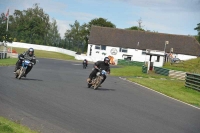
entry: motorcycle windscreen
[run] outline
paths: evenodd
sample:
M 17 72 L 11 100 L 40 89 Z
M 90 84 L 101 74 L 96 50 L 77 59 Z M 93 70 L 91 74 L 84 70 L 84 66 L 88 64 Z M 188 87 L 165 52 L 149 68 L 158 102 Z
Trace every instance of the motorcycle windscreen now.
M 101 74 L 106 75 L 107 72 L 104 70 L 102 70 Z
M 24 63 L 25 66 L 28 66 L 30 62 L 29 60 L 25 60 Z

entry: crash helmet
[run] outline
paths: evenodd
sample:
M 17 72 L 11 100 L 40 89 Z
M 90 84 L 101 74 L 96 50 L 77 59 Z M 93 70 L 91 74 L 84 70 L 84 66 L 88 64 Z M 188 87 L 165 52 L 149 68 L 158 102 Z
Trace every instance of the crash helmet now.
M 108 63 L 110 63 L 110 59 L 107 57 L 104 58 L 104 63 L 110 64 Z
M 33 56 L 34 54 L 34 49 L 33 48 L 29 48 L 28 51 L 29 56 Z

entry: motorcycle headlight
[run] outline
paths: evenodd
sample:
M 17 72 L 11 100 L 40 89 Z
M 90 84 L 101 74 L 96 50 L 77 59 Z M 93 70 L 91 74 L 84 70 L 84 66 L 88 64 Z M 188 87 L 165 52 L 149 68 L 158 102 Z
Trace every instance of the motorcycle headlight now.
M 100 72 L 97 72 L 96 76 L 99 76 L 100 74 Z
M 104 70 L 102 70 L 102 74 L 105 75 L 107 72 Z

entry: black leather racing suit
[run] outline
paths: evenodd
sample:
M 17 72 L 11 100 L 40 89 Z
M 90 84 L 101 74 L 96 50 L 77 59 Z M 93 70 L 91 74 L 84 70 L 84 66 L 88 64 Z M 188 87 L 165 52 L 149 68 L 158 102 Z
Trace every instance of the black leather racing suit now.
M 104 70 L 105 70 L 105 71 L 110 73 L 110 65 L 106 63 L 103 61 L 97 61 L 94 65 L 98 67 L 99 69 Z M 89 78 L 91 79 L 96 76 L 96 75 L 99 70 L 98 70 L 94 68 L 94 70 L 90 73 Z M 105 81 L 106 77 L 106 75 L 103 76 L 104 78 L 101 83 L 101 84 Z
M 16 63 L 15 72 L 19 69 L 22 64 L 23 59 L 26 59 L 34 63 L 35 65 L 36 63 L 36 59 L 34 53 L 31 57 L 28 53 L 28 52 L 29 51 L 25 52 L 24 53 L 19 55 L 18 57 L 19 59 Z M 25 74 L 27 75 L 31 70 L 33 66 L 28 66 L 26 71 Z

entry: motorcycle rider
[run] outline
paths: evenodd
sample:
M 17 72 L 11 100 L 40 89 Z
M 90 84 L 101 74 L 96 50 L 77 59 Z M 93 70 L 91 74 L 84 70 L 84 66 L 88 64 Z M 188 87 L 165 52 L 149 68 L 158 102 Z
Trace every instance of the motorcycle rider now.
M 83 61 L 83 66 L 85 63 L 87 68 L 88 62 L 85 58 Z
M 110 67 L 109 62 L 110 64 L 110 60 L 107 56 L 106 58 L 105 56 L 104 61 L 98 61 L 95 63 L 94 64 L 94 68 L 92 72 L 90 74 L 88 79 L 87 80 L 88 83 L 90 83 L 93 77 L 95 77 L 97 73 L 99 70 L 97 69 L 105 70 L 109 75 L 110 73 Z M 101 84 L 105 81 L 106 77 L 106 75 L 104 75 L 103 78 L 102 82 L 101 83 Z
M 17 70 L 20 69 L 21 64 L 22 66 L 22 61 L 25 59 L 31 61 L 33 64 L 34 62 L 34 66 L 36 63 L 36 59 L 34 53 L 34 49 L 33 48 L 29 48 L 27 51 L 19 55 L 18 58 L 19 59 L 16 63 L 15 69 L 14 72 L 15 74 Z M 33 66 L 28 66 L 24 75 L 25 78 L 26 76 L 31 70 Z

